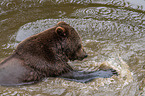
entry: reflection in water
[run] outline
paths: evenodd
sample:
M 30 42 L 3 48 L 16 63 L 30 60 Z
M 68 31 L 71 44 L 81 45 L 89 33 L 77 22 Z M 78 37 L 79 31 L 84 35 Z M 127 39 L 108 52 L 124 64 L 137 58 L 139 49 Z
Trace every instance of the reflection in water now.
M 135 4 L 133 5 L 128 3 L 124 0 L 64 0 L 2 0 L 0 3 L 0 53 L 0 59 L 5 57 L 9 55 L 17 44 L 24 39 L 32 35 L 49 28 L 55 25 L 59 21 L 65 21 L 74 27 L 78 31 L 81 36 L 86 50 L 89 55 L 88 59 L 80 62 L 76 61 L 70 63 L 75 69 L 87 71 L 96 70 L 102 65 L 102 62 L 108 66 L 115 68 L 120 72 L 120 77 L 104 78 L 95 79 L 95 80 L 87 84 L 72 82 L 57 78 L 48 78 L 42 82 L 35 85 L 25 86 L 18 88 L 12 88 L 0 87 L 0 94 L 5 95 L 15 95 L 19 94 L 24 95 L 58 95 L 67 96 L 76 95 L 85 96 L 89 95 L 96 96 L 109 96 L 107 95 L 116 96 L 137 96 L 145 94 L 145 70 L 144 66 L 145 62 L 144 60 L 145 56 L 145 32 L 145 18 L 144 11 L 141 6 Z M 38 20 L 42 18 L 44 20 Z

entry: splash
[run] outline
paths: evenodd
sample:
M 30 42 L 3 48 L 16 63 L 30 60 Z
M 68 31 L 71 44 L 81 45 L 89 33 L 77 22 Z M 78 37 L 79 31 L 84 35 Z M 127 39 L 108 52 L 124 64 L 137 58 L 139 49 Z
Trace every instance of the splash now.
M 110 57 L 107 61 L 105 61 L 100 65 L 99 69 L 103 67 L 109 67 L 116 70 L 117 71 L 119 75 L 118 76 L 114 76 L 111 78 L 110 79 L 111 82 L 112 80 L 121 84 L 122 88 L 127 85 L 131 82 L 133 82 L 133 76 L 132 78 L 133 74 L 130 70 L 128 64 L 124 61 L 123 60 L 119 55 L 114 55 L 114 57 L 113 55 L 111 59 Z

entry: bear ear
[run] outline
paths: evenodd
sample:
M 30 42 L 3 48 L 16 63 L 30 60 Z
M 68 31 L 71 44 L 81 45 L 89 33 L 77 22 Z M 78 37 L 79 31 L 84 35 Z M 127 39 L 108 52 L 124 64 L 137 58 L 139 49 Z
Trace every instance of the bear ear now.
M 57 27 L 55 30 L 56 33 L 61 36 L 66 37 L 67 35 L 66 30 L 65 29 L 61 27 Z

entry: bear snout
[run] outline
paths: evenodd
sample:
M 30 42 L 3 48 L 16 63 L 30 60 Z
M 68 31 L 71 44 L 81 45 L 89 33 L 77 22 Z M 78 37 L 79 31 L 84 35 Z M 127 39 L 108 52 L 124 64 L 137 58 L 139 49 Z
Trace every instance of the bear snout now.
M 88 57 L 88 55 L 86 54 L 79 60 L 83 60 L 83 59 Z
M 84 58 L 87 58 L 88 56 L 88 54 L 85 54 Z
M 88 57 L 88 54 L 84 52 L 84 53 L 79 55 L 77 59 L 82 61 L 83 59 Z

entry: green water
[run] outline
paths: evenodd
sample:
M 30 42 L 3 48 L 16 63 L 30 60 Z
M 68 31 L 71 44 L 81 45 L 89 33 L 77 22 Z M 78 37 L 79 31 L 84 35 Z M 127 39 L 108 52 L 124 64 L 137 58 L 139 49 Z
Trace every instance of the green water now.
M 102 78 L 96 79 L 91 82 L 86 84 L 69 81 L 64 80 L 59 78 L 46 78 L 41 82 L 37 84 L 27 86 L 13 87 L 0 87 L 0 94 L 3 96 L 8 95 L 29 96 L 33 95 L 38 96 L 145 96 L 145 53 L 145 8 L 145 1 L 143 0 L 136 1 L 136 0 L 77 0 L 4 0 L 0 2 L 0 60 L 10 55 L 13 51 L 19 42 L 32 35 L 54 26 L 58 21 L 64 21 L 68 23 L 76 29 L 79 33 L 82 38 L 84 47 L 89 56 L 86 60 L 80 61 L 69 62 L 70 65 L 75 69 L 86 71 L 91 71 L 96 70 L 102 64 L 109 66 L 117 70 L 121 74 L 117 77 L 115 76 L 106 79 Z

